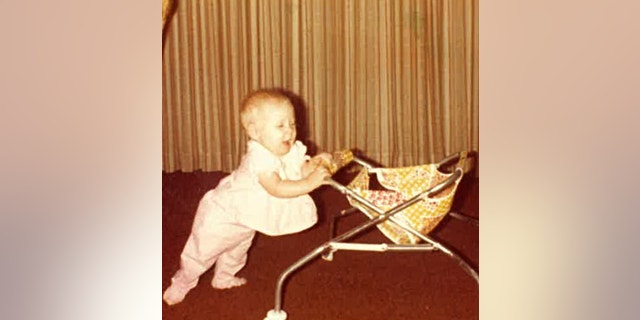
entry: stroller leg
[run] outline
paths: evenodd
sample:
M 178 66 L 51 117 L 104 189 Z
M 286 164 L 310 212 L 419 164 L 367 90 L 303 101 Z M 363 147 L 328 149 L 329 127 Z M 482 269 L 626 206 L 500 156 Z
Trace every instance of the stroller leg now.
M 285 281 L 288 276 L 295 271 L 310 261 L 321 255 L 322 253 L 331 248 L 331 242 L 328 241 L 315 249 L 302 258 L 297 261 L 289 267 L 279 276 L 276 288 L 275 303 L 275 308 L 269 311 L 265 320 L 282 320 L 286 319 L 286 313 L 281 309 L 282 303 L 282 295 Z M 331 240 L 338 242 L 348 239 L 374 226 L 388 217 L 383 215 L 365 222 Z
M 440 245 L 439 244 L 438 249 L 453 258 L 458 262 L 459 266 L 471 276 L 479 283 L 479 277 L 476 271 L 463 259 L 459 255 L 444 247 Z
M 276 291 L 275 304 L 275 308 L 269 311 L 265 319 L 263 320 L 284 320 L 288 317 L 285 311 L 281 309 L 282 303 L 282 292 L 284 285 L 285 280 L 289 275 L 308 262 L 318 256 L 328 248 L 329 248 L 329 244 L 324 244 L 323 246 L 319 247 L 296 262 L 285 270 L 279 277 L 277 284 Z
M 350 207 L 350 208 L 342 210 L 339 215 L 334 215 L 329 222 L 329 239 L 333 238 L 335 234 L 335 221 L 339 218 L 353 213 L 359 211 L 358 209 L 354 207 Z
M 394 217 L 391 217 L 388 219 L 400 226 L 403 226 L 404 229 L 414 235 L 426 242 L 432 244 L 436 249 L 441 251 L 456 260 L 461 267 L 471 276 L 479 283 L 479 277 L 476 271 L 460 256 L 433 239 L 422 234 L 418 232 L 409 226 Z
M 335 235 L 335 224 L 337 219 L 353 213 L 359 211 L 356 207 L 351 207 L 349 208 L 341 211 L 339 215 L 332 216 L 329 222 L 329 239 L 333 239 Z M 331 261 L 333 260 L 333 256 L 334 250 L 330 250 L 328 251 L 322 255 L 322 259 L 326 261 Z
M 479 222 L 478 220 L 462 214 L 455 212 L 451 212 L 448 214 L 455 218 L 471 224 L 472 224 L 477 227 L 479 226 Z

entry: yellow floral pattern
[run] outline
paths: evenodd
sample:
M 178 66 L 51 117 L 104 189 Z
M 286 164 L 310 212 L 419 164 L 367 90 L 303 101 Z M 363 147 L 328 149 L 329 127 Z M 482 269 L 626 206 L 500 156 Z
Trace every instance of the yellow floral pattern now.
M 370 172 L 363 168 L 347 187 L 351 189 L 378 208 L 385 212 L 438 184 L 450 177 L 453 174 L 440 172 L 435 164 L 424 165 L 398 168 L 378 168 Z M 424 235 L 430 233 L 450 210 L 456 190 L 462 176 L 460 176 L 453 185 L 432 197 L 426 197 L 414 204 L 393 216 Z M 398 244 L 417 244 L 420 239 L 394 223 L 389 221 L 376 225 L 389 239 Z M 350 204 L 366 214 L 371 218 L 377 217 L 378 213 L 367 208 L 354 197 L 348 197 Z M 375 173 L 378 181 L 386 190 L 369 190 L 370 174 Z

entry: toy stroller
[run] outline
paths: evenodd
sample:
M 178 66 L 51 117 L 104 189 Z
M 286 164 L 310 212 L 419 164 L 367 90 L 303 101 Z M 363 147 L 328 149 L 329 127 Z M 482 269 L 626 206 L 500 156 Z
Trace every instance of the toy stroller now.
M 478 273 L 457 254 L 436 241 L 427 236 L 449 212 L 459 183 L 464 173 L 463 166 L 468 156 L 467 152 L 456 153 L 447 157 L 439 163 L 397 168 L 388 168 L 376 167 L 364 160 L 353 155 L 351 151 L 347 150 L 334 153 L 333 162 L 325 164 L 333 174 L 353 161 L 361 166 L 361 170 L 346 187 L 329 177 L 329 185 L 347 196 L 351 208 L 342 211 L 341 216 L 360 210 L 371 219 L 342 234 L 334 237 L 294 263 L 280 275 L 276 287 L 275 308 L 268 312 L 265 320 L 285 320 L 288 316 L 282 308 L 282 298 L 285 279 L 296 270 L 319 256 L 331 262 L 334 252 L 339 250 L 384 252 L 385 251 L 441 251 L 457 261 L 462 268 L 479 283 Z M 347 240 L 373 227 L 375 225 L 393 244 L 380 244 L 348 243 Z M 370 174 L 375 174 L 379 183 L 386 190 L 370 190 Z M 454 217 L 478 225 L 477 220 L 457 214 L 449 213 Z M 445 172 L 443 169 L 455 162 L 453 172 Z M 333 231 L 333 220 L 330 227 Z

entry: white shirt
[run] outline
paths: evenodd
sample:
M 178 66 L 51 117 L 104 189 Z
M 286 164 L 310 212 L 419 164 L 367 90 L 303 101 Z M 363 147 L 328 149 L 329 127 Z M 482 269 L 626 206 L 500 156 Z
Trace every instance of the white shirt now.
M 317 221 L 317 210 L 314 202 L 308 194 L 292 198 L 279 198 L 271 195 L 258 183 L 258 174 L 265 172 L 277 172 L 282 179 L 293 180 L 301 180 L 301 171 L 302 165 L 307 158 L 306 153 L 307 147 L 299 141 L 295 142 L 288 154 L 281 157 L 277 157 L 256 141 L 250 140 L 247 145 L 247 152 L 242 159 L 239 167 L 228 176 L 221 180 L 215 191 L 215 201 L 219 204 L 241 224 L 268 235 L 282 235 L 302 231 L 314 225 Z

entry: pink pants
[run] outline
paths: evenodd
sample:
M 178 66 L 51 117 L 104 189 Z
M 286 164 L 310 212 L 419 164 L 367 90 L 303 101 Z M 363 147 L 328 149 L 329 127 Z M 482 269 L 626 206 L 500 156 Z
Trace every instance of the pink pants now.
M 224 211 L 222 207 L 214 201 L 213 189 L 207 193 L 200 202 L 196 213 L 191 233 L 182 252 L 180 268 L 172 278 L 172 285 L 167 291 L 173 290 L 174 300 L 181 301 L 185 294 L 197 285 L 200 276 L 215 264 L 214 276 L 211 283 L 214 287 L 221 288 L 227 287 L 235 278 L 235 274 L 241 270 L 246 263 L 248 250 L 256 231 L 237 223 L 231 214 Z

